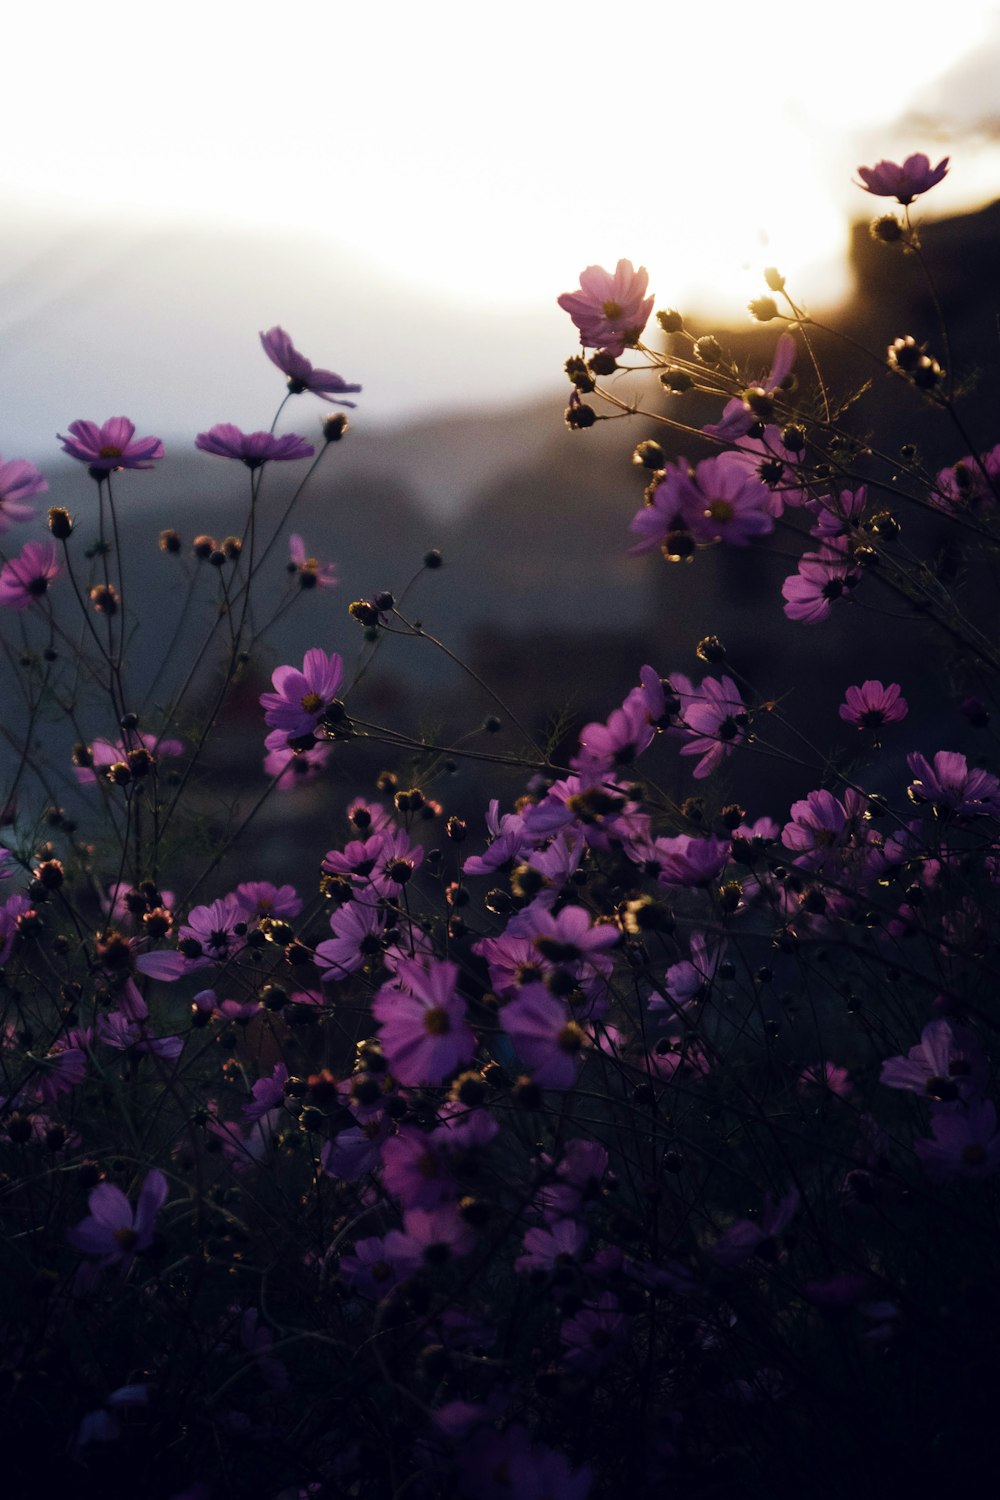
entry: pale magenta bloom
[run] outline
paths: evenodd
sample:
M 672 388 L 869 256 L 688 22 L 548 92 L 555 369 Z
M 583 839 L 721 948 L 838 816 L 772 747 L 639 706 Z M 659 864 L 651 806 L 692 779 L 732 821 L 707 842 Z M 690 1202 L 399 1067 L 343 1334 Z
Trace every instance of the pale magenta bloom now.
M 34 515 L 34 507 L 23 503 L 30 497 L 46 491 L 49 485 L 35 466 L 23 459 L 3 460 L 0 455 L 0 534 L 6 532 L 12 523 L 31 520 Z
M 222 423 L 215 426 L 207 432 L 198 434 L 194 446 L 205 452 L 242 461 L 249 469 L 256 469 L 269 460 L 292 460 L 312 456 L 315 450 L 311 444 L 296 434 L 286 434 L 280 437 L 270 432 L 258 431 L 247 434 L 232 424 Z
M 587 267 L 580 275 L 580 290 L 563 294 L 557 299 L 559 306 L 569 313 L 580 334 L 583 346 L 599 349 L 617 358 L 627 346 L 637 342 L 652 312 L 654 299 L 646 296 L 648 274 L 644 267 L 636 271 L 630 260 L 621 259 L 614 274 L 598 266 Z
M 159 438 L 151 436 L 134 440 L 135 426 L 130 420 L 123 416 L 109 419 L 101 426 L 86 420 L 75 421 L 69 425 L 70 438 L 57 434 L 65 452 L 84 463 L 99 477 L 103 474 L 122 469 L 147 469 L 164 456 L 163 444 Z
M 136 1254 L 148 1249 L 153 1242 L 156 1215 L 168 1196 L 168 1184 L 162 1172 L 154 1168 L 147 1176 L 140 1191 L 135 1214 L 124 1192 L 114 1184 L 103 1182 L 93 1189 L 88 1198 L 89 1216 L 68 1232 L 68 1238 L 73 1246 L 84 1253 L 101 1256 L 100 1266 L 129 1265 Z
M 289 391 L 293 394 L 309 391 L 334 404 L 354 408 L 356 403 L 335 398 L 343 395 L 361 392 L 361 385 L 347 383 L 341 376 L 327 369 L 317 368 L 295 348 L 288 334 L 278 325 L 268 331 L 260 333 L 261 343 L 270 360 L 288 376 Z
M 916 196 L 927 191 L 943 179 L 948 170 L 949 158 L 945 157 L 932 169 L 928 156 L 922 153 L 914 153 L 907 157 L 902 165 L 884 160 L 870 168 L 859 165 L 858 170 L 864 189 L 873 195 L 895 197 L 903 205 L 909 205 Z
M 51 540 L 25 543 L 18 557 L 5 563 L 0 571 L 0 605 L 22 611 L 45 595 L 51 582 L 62 571 L 56 560 L 56 546 Z

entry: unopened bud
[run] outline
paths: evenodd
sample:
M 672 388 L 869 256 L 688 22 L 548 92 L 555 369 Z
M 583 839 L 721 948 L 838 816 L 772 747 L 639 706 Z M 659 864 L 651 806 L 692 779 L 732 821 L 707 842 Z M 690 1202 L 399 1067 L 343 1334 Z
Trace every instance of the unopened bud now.
M 766 322 L 773 320 L 778 314 L 778 308 L 773 298 L 765 296 L 750 300 L 748 304 L 748 310 L 755 321 Z
M 74 522 L 69 512 L 64 507 L 51 507 L 48 513 L 49 532 L 58 540 L 65 540 L 70 536 L 74 528 Z
M 673 308 L 656 311 L 656 319 L 662 331 L 666 334 L 678 333 L 683 327 L 683 318 L 679 311 Z

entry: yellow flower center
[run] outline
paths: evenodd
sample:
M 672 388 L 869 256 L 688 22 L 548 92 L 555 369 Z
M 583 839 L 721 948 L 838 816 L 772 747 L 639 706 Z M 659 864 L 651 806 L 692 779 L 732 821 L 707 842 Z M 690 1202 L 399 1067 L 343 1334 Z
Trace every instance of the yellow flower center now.
M 115 1231 L 113 1237 L 115 1241 L 122 1249 L 127 1251 L 133 1249 L 138 1241 L 138 1236 L 134 1229 L 127 1227 L 122 1227 Z
M 618 320 L 622 315 L 623 309 L 615 300 L 609 300 L 603 304 L 602 310 L 606 318 L 610 321 Z
M 305 695 L 301 700 L 301 706 L 307 713 L 313 713 L 319 710 L 323 704 L 323 698 L 314 691 Z
M 706 514 L 712 519 L 718 522 L 725 523 L 731 521 L 735 513 L 732 503 L 724 499 L 716 499 L 708 506 Z
M 99 457 L 104 459 L 109 458 L 117 458 L 122 456 L 122 450 L 119 446 L 111 445 L 104 445 L 99 450 Z

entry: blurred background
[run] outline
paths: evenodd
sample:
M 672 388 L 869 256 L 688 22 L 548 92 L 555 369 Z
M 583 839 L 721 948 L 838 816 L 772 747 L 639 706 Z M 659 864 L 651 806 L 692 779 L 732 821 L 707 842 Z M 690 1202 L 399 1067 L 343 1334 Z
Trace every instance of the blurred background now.
M 542 735 L 561 714 L 569 726 L 608 712 L 644 662 L 696 674 L 695 640 L 716 629 L 766 696 L 786 693 L 807 644 L 836 738 L 835 704 L 858 672 L 888 680 L 898 663 L 872 659 L 872 622 L 835 621 L 808 636 L 781 616 L 779 589 L 789 565 L 750 552 L 699 556 L 689 569 L 626 556 L 643 481 L 628 460 L 649 429 L 637 418 L 571 434 L 562 423 L 575 330 L 555 302 L 589 263 L 646 265 L 658 306 L 678 306 L 696 332 L 716 331 L 752 374 L 767 371 L 779 325 L 752 326 L 745 303 L 763 291 L 762 267 L 777 265 L 797 300 L 880 350 L 899 333 L 936 338 L 932 304 L 914 265 L 869 240 L 867 222 L 890 204 L 856 187 L 857 166 L 920 151 L 953 158 L 949 177 L 916 207 L 951 324 L 956 363 L 979 379 L 969 418 L 977 446 L 998 440 L 996 192 L 1000 176 L 1000 6 L 957 0 L 924 24 L 913 5 L 768 6 L 664 4 L 476 7 L 443 3 L 335 8 L 306 1 L 282 12 L 256 4 L 112 4 L 8 18 L 5 99 L 11 128 L 0 169 L 5 231 L 0 244 L 0 452 L 35 460 L 86 531 L 93 523 L 93 486 L 54 441 L 73 419 L 126 414 L 168 449 L 154 472 L 119 476 L 134 588 L 165 621 L 192 563 L 159 552 L 158 529 L 219 535 L 241 528 L 246 471 L 193 450 L 194 435 L 218 422 L 268 428 L 284 387 L 258 345 L 258 331 L 280 323 L 310 359 L 364 385 L 347 439 L 329 453 L 295 514 L 310 553 L 339 565 L 341 588 L 307 596 L 252 661 L 230 753 L 257 769 L 263 733 L 256 697 L 274 665 L 316 645 L 356 653 L 359 639 L 345 604 L 382 587 L 400 591 L 429 546 L 441 547 L 446 567 L 421 581 L 413 609 Z M 469 732 L 494 706 L 426 642 L 390 641 L 365 681 L 372 707 L 448 738 Z M 931 469 L 969 451 L 913 401 L 888 419 L 894 441 L 917 441 Z M 302 395 L 285 407 L 280 428 L 316 439 L 328 406 Z M 821 351 L 832 387 L 851 379 L 837 345 Z M 267 477 L 277 516 L 295 483 L 280 467 Z M 663 399 L 632 376 L 617 375 L 618 395 Z M 137 642 L 139 676 L 153 666 Z

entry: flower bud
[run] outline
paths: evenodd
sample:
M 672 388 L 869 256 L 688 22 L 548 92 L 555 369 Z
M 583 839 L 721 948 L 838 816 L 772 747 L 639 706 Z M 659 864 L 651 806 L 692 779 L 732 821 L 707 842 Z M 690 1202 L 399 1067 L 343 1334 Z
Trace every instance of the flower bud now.
M 167 554 L 179 554 L 182 549 L 182 540 L 179 534 L 172 528 L 168 528 L 161 531 L 159 538 L 159 544 L 160 550 Z
M 748 304 L 748 310 L 755 321 L 766 322 L 773 320 L 778 314 L 778 308 L 773 298 L 765 296 L 750 300 Z
M 564 414 L 565 423 L 572 430 L 582 430 L 593 426 L 597 420 L 597 415 L 593 408 L 583 403 L 567 407 Z
M 870 234 L 873 239 L 885 243 L 897 243 L 903 238 L 904 232 L 903 224 L 892 214 L 885 214 L 873 220 L 870 226 Z
M 717 664 L 725 660 L 727 655 L 726 648 L 718 636 L 712 635 L 701 639 L 696 648 L 696 654 L 704 663 Z
M 74 522 L 68 511 L 62 507 L 51 507 L 48 513 L 48 521 L 50 533 L 58 540 L 65 540 L 71 535 L 74 528 Z
M 348 431 L 349 425 L 347 417 L 341 413 L 328 415 L 321 424 L 325 443 L 340 441 Z
M 613 355 L 601 351 L 591 356 L 588 364 L 589 370 L 595 376 L 601 377 L 610 375 L 619 367 Z
M 108 617 L 114 616 L 118 611 L 120 600 L 118 593 L 111 584 L 101 584 L 90 589 L 90 598 L 96 611 Z
M 666 458 L 664 451 L 659 443 L 653 440 L 646 440 L 637 445 L 633 453 L 632 460 L 634 465 L 653 470 L 660 470 L 665 466 Z
M 772 292 L 780 292 L 784 290 L 785 284 L 785 277 L 774 266 L 766 267 L 763 272 L 765 283 Z
M 673 308 L 656 311 L 656 319 L 662 331 L 666 334 L 678 333 L 683 327 L 683 318 L 679 311 Z
M 660 376 L 661 385 L 667 390 L 674 394 L 683 394 L 694 386 L 694 379 L 686 372 L 678 368 L 672 368 L 663 372 Z
M 211 557 L 212 553 L 218 549 L 215 539 L 208 535 L 203 534 L 195 537 L 192 546 L 192 550 L 195 556 L 201 560 L 205 560 Z
M 707 335 L 696 340 L 694 347 L 695 353 L 702 362 L 708 365 L 716 365 L 722 357 L 722 348 L 715 336 Z

